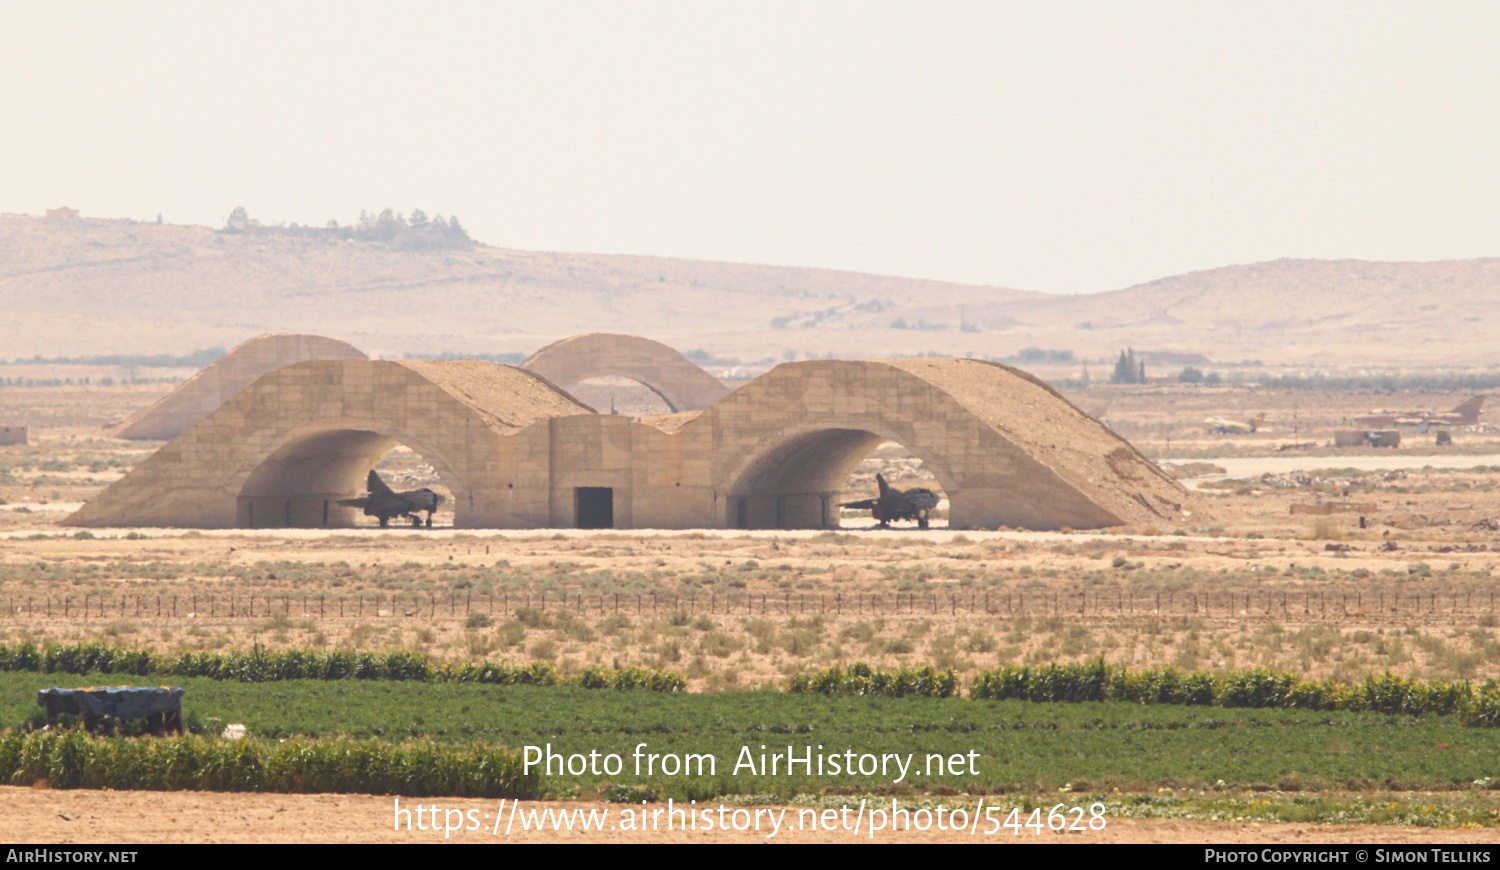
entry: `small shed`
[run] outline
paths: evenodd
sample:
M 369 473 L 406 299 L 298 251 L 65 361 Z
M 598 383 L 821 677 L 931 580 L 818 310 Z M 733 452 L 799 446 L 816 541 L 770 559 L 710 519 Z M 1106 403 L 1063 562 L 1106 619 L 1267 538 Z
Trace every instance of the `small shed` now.
M 1389 447 L 1400 447 L 1401 437 L 1399 430 L 1335 430 L 1335 446 L 1344 447 L 1360 446 Z
M 148 733 L 159 734 L 169 731 L 182 732 L 181 701 L 186 689 L 178 687 L 120 687 L 52 688 L 38 690 L 37 704 L 43 708 L 50 723 L 61 713 L 78 715 L 88 725 L 103 717 L 146 719 Z

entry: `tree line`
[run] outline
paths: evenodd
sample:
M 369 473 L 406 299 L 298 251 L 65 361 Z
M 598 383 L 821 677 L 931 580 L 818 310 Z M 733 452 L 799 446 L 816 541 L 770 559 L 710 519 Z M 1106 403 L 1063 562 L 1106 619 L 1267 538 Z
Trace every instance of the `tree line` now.
M 350 241 L 383 244 L 401 250 L 437 250 L 470 248 L 476 244 L 456 216 L 445 217 L 441 215 L 430 217 L 420 209 L 414 209 L 409 216 L 387 208 L 375 215 L 361 210 L 359 218 L 354 224 L 342 224 L 332 219 L 323 227 L 296 224 L 267 226 L 250 217 L 245 207 L 236 207 L 227 218 L 223 232 L 228 234 L 265 233 L 312 238 L 331 238 Z

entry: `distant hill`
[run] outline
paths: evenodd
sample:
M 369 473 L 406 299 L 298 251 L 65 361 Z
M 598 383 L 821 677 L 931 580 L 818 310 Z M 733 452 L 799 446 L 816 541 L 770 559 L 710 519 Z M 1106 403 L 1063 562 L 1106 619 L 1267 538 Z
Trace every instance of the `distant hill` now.
M 1469 260 L 1403 263 L 1287 259 L 1187 273 L 1112 292 L 1038 300 L 1021 307 L 1013 316 L 1042 344 L 1077 347 L 1094 335 L 1109 337 L 1114 345 L 1201 352 L 1213 359 L 1411 365 L 1500 363 L 1500 310 L 1500 257 Z
M 171 353 L 230 346 L 263 331 L 318 333 L 342 339 L 374 355 L 461 353 L 528 353 L 560 337 L 591 331 L 632 332 L 724 360 L 752 361 L 813 356 L 867 357 L 935 353 L 1005 357 L 1028 347 L 1073 351 L 1079 358 L 1108 358 L 1121 348 L 1206 354 L 1211 359 L 1383 364 L 1485 363 L 1499 361 L 1500 317 L 1490 312 L 1500 295 L 1500 259 L 1424 263 L 1288 260 L 1195 272 L 1101 294 L 1069 296 L 828 270 L 618 255 L 529 252 L 481 246 L 457 250 L 395 250 L 383 244 L 322 237 L 95 219 L 54 220 L 0 214 L 0 358 Z

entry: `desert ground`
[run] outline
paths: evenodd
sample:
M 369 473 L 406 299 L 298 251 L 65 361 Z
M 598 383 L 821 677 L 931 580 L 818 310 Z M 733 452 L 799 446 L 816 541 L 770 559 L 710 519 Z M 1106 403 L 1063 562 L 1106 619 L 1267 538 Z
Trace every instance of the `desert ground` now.
M 1071 533 L 941 529 L 874 529 L 869 516 L 848 515 L 839 531 L 650 531 L 279 530 L 66 529 L 57 522 L 159 445 L 110 439 L 100 428 L 157 390 L 117 387 L 6 388 L 0 396 L 14 407 L 67 407 L 68 425 L 35 429 L 30 445 L 0 448 L 0 640 L 111 641 L 166 650 L 226 650 L 254 645 L 419 650 L 441 658 L 489 657 L 554 663 L 564 675 L 594 664 L 644 664 L 683 670 L 695 691 L 752 688 L 855 659 L 885 666 L 932 663 L 968 674 L 1000 664 L 1104 659 L 1124 665 L 1219 669 L 1267 666 L 1345 680 L 1383 670 L 1430 679 L 1500 678 L 1494 570 L 1500 560 L 1500 438 L 1484 425 L 1456 433 L 1454 446 L 1362 451 L 1321 446 L 1368 395 L 1309 400 L 1312 449 L 1278 453 L 1285 396 L 1228 397 L 1267 414 L 1269 425 L 1251 436 L 1196 435 L 1172 442 L 1186 457 L 1161 461 L 1211 501 L 1214 518 L 1192 528 L 1127 527 Z M 1189 434 L 1199 414 L 1228 400 L 1191 391 L 1107 389 L 1074 398 L 1106 402 L 1128 432 L 1132 418 L 1155 416 Z M 898 486 L 939 486 L 901 446 L 887 443 L 849 481 L 850 496 L 872 492 L 877 470 Z M 399 447 L 380 466 L 394 486 L 444 488 L 422 457 Z M 1236 479 L 1203 455 L 1216 448 L 1229 460 L 1260 454 L 1273 470 Z M 591 397 L 648 405 L 641 388 L 600 383 Z M 1358 513 L 1293 514 L 1292 507 L 1364 505 L 1364 528 Z M 1452 396 L 1400 398 L 1446 408 Z M 1361 472 L 1344 463 L 1385 466 Z
M 1176 843 L 1297 845 L 1302 844 L 1494 844 L 1493 829 L 1440 829 L 1385 825 L 1229 824 L 1183 820 L 1111 819 L 1102 830 L 988 835 L 935 828 L 878 833 L 798 829 L 799 806 L 759 806 L 762 829 L 697 831 L 558 830 L 554 825 L 523 831 L 517 821 L 507 834 L 502 820 L 510 802 L 472 800 L 402 799 L 399 807 L 427 806 L 477 811 L 478 829 L 452 831 L 395 827 L 396 802 L 388 796 L 330 794 L 296 795 L 66 791 L 0 786 L 0 793 L 7 810 L 0 822 L 0 836 L 12 842 L 33 841 L 61 844 L 104 843 L 612 843 L 996 843 Z M 595 818 L 620 819 L 621 805 L 595 802 L 561 801 L 540 804 L 522 802 L 522 812 L 544 808 L 556 813 L 596 813 Z M 664 820 L 668 806 L 652 804 L 632 809 Z M 782 831 L 773 831 L 767 813 L 784 813 Z M 496 815 L 503 815 L 500 829 L 491 829 Z M 846 824 L 841 813 L 835 823 Z
M 0 642 L 106 642 L 170 651 L 230 651 L 254 647 L 421 651 L 438 659 L 552 663 L 564 677 L 593 665 L 662 667 L 684 673 L 693 692 L 778 688 L 791 676 L 858 661 L 889 668 L 932 664 L 967 676 L 998 665 L 1103 660 L 1119 665 L 1215 671 L 1261 666 L 1350 681 L 1386 671 L 1427 680 L 1500 679 L 1500 435 L 1485 424 L 1456 430 L 1451 448 L 1412 433 L 1398 450 L 1332 448 L 1331 430 L 1373 407 L 1448 409 L 1468 395 L 1316 395 L 1236 388 L 1096 387 L 1069 393 L 1211 501 L 1213 516 L 1200 525 L 1054 532 L 954 529 L 874 529 L 870 517 L 850 514 L 837 531 L 495 531 L 432 529 L 273 530 L 71 529 L 58 522 L 160 445 L 111 439 L 106 427 L 170 389 L 169 384 L 0 388 L 0 411 L 34 421 L 29 444 L 0 448 Z M 65 841 L 418 841 L 432 835 L 389 830 L 390 798 L 353 795 L 138 794 L 6 788 L 10 835 Z M 1041 837 L 1042 842 L 1487 842 L 1491 830 L 1119 819 L 1102 834 Z M 938 486 L 915 456 L 887 443 L 854 472 L 848 491 L 870 493 L 876 471 L 900 486 Z M 598 382 L 579 390 L 594 407 L 646 414 L 656 397 L 632 383 Z M 382 462 L 381 473 L 398 486 L 443 485 L 421 457 L 401 447 Z M 1211 435 L 1203 417 L 1250 418 L 1262 412 L 1267 423 L 1251 435 Z M 1266 462 L 1262 472 L 1237 477 L 1214 460 Z M 1364 505 L 1358 512 L 1292 513 L 1330 503 Z M 528 833 L 525 838 L 566 839 L 578 834 Z M 935 830 L 912 841 L 938 841 Z

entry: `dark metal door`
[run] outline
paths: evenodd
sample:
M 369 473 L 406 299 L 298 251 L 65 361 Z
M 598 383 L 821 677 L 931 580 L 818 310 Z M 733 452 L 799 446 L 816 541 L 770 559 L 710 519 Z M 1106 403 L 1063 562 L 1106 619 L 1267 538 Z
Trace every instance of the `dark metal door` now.
M 577 528 L 590 529 L 606 529 L 614 527 L 613 516 L 613 491 L 611 487 L 577 487 L 575 491 L 575 524 Z

